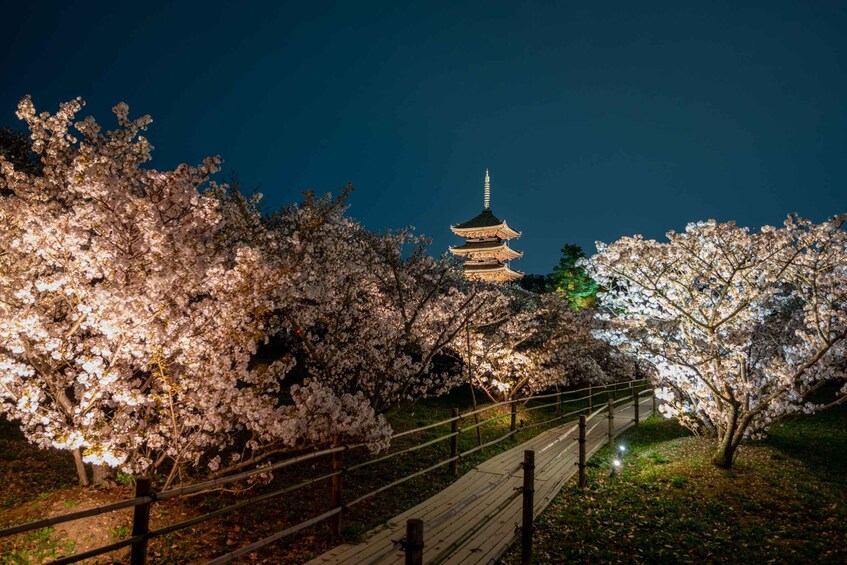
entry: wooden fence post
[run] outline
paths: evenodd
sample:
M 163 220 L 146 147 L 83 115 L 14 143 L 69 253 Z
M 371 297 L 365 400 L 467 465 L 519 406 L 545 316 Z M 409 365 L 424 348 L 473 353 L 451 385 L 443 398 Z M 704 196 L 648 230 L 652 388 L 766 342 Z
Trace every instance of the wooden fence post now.
M 607 403 L 608 411 L 608 444 L 609 448 L 614 448 L 615 433 L 614 418 L 614 404 L 612 399 L 608 399 Z
M 639 425 L 639 408 L 640 410 L 639 402 L 639 398 L 638 394 L 633 387 L 632 395 L 633 401 L 634 417 L 634 421 L 635 425 Z
M 332 476 L 332 484 L 331 503 L 333 509 L 343 505 L 342 490 L 342 475 L 340 473 Z M 342 511 L 331 517 L 330 524 L 332 537 L 336 538 L 339 537 L 342 517 Z M 342 471 L 343 467 L 343 452 L 338 452 L 332 453 L 332 472 Z M 332 444 L 333 448 L 341 447 L 341 439 L 340 435 L 334 435 Z
M 151 501 L 134 507 L 133 520 L 132 536 L 145 535 L 143 539 L 132 544 L 130 560 L 132 565 L 145 565 L 146 561 L 147 538 L 146 536 L 149 532 L 149 522 Z M 136 478 L 135 497 L 142 497 L 151 495 L 152 491 L 152 482 L 150 478 Z
M 521 538 L 521 563 L 524 565 L 531 563 L 532 554 L 533 520 L 534 488 L 535 450 L 524 450 L 523 477 L 523 486 L 522 490 L 523 500 Z
M 658 407 L 655 386 L 652 390 L 652 415 L 655 416 L 658 414 Z
M 556 398 L 556 416 L 559 417 L 561 416 L 561 394 L 557 385 Z
M 455 434 L 451 439 L 451 458 L 456 458 L 458 455 L 459 435 L 458 437 L 459 427 L 459 423 L 458 419 L 459 415 L 459 408 L 452 408 L 452 416 L 453 420 L 451 424 L 451 433 Z M 453 459 L 449 465 L 449 470 L 452 476 L 457 475 L 458 465 L 458 459 Z
M 404 546 L 405 560 L 405 565 L 423 565 L 423 549 L 424 545 L 423 534 L 423 521 L 420 519 L 407 519 L 406 538 Z
M 587 484 L 586 469 L 587 464 L 586 459 L 586 431 L 587 419 L 585 415 L 580 415 L 578 427 L 578 441 L 579 455 L 578 464 L 579 484 L 580 488 L 584 488 Z
M 510 431 L 514 431 L 516 428 L 516 424 L 517 404 L 514 400 L 511 403 L 511 412 Z
M 588 391 L 588 399 L 589 413 L 593 411 L 593 397 L 592 386 L 593 385 L 589 384 Z

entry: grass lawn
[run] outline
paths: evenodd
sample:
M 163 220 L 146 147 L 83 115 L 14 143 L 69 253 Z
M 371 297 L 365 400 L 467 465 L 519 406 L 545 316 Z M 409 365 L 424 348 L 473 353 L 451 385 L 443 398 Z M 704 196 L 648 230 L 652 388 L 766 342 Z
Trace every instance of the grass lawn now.
M 773 428 L 768 440 L 743 445 L 732 470 L 721 470 L 710 463 L 714 441 L 693 437 L 673 422 L 653 417 L 623 434 L 619 441 L 628 447 L 621 472 L 610 478 L 608 449 L 600 452 L 589 462 L 589 485 L 583 492 L 572 480 L 537 520 L 534 548 L 536 563 L 640 563 L 847 563 L 847 405 L 842 405 L 811 416 L 797 416 Z M 520 563 L 520 544 L 504 555 L 503 563 Z

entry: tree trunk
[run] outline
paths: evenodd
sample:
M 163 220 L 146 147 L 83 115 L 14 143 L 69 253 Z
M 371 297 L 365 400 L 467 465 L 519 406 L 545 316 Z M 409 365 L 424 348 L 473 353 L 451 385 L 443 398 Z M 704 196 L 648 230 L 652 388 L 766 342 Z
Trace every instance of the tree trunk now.
M 104 464 L 93 465 L 93 481 L 92 481 L 94 485 L 103 485 L 112 475 L 110 467 Z
M 84 487 L 89 486 L 90 483 L 88 477 L 82 458 L 79 448 L 72 450 L 72 451 L 80 485 Z
M 739 415 L 737 406 L 731 405 L 729 411 L 725 414 L 724 427 L 718 423 L 718 445 L 712 459 L 713 462 L 716 466 L 727 469 L 731 468 L 737 448 L 743 435 L 743 431 L 740 428 Z
M 732 426 L 728 429 L 724 430 L 723 434 L 719 436 L 718 446 L 713 456 L 712 461 L 716 466 L 727 469 L 731 468 L 735 457 L 736 452 L 741 442 L 743 435 L 743 430 L 739 425 L 736 418 L 732 418 Z
M 731 468 L 733 463 L 734 458 L 738 445 L 726 444 L 722 442 L 714 453 L 712 461 L 716 466 L 727 469 Z

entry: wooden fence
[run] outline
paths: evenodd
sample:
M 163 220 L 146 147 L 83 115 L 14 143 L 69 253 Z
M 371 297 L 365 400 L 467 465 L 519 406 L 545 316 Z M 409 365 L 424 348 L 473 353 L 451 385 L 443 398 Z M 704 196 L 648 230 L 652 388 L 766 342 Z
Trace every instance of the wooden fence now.
M 391 441 L 438 427 L 450 425 L 449 433 L 409 447 L 344 467 L 344 454 L 367 444 L 341 445 L 337 438 L 332 447 L 289 458 L 273 464 L 228 476 L 157 492 L 153 489 L 150 478 L 137 478 L 135 484 L 135 496 L 130 499 L 58 516 L 38 520 L 0 530 L 0 538 L 133 507 L 133 523 L 130 537 L 111 544 L 52 561 L 56 565 L 77 562 L 131 546 L 130 559 L 132 565 L 146 564 L 148 541 L 225 515 L 260 502 L 289 494 L 323 481 L 330 482 L 331 509 L 207 562 L 207 565 L 217 565 L 227 563 L 324 521 L 329 521 L 332 532 L 337 535 L 345 511 L 384 491 L 446 466 L 453 475 L 457 474 L 459 461 L 488 447 L 493 446 L 513 436 L 520 431 L 564 420 L 588 412 L 590 419 L 614 404 L 629 401 L 648 387 L 647 378 L 493 403 L 464 414 L 453 408 L 451 418 L 393 434 Z M 149 527 L 152 504 L 174 498 L 200 493 L 249 479 L 255 476 L 318 459 L 329 459 L 329 471 L 322 475 L 249 498 L 202 515 L 159 528 Z M 345 502 L 343 490 L 343 475 L 449 440 L 451 453 L 448 457 Z M 460 452 L 458 437 L 503 418 L 502 411 L 506 406 L 510 417 L 510 431 L 484 443 L 477 434 L 477 446 Z M 556 416 L 527 425 L 517 419 L 521 414 L 556 407 Z M 410 524 L 410 537 L 403 542 L 412 550 L 423 542 L 417 538 L 417 525 Z M 567 404 L 585 404 L 573 410 L 565 411 Z M 474 416 L 474 424 L 462 427 L 462 422 Z M 480 420 L 480 416 L 493 411 L 498 414 Z M 539 401 L 549 401 L 541 404 L 529 405 Z M 581 463 L 581 478 L 585 474 Z
M 523 463 L 513 469 L 507 465 L 497 483 L 487 482 L 476 492 L 468 492 L 467 497 L 439 515 L 430 515 L 429 520 L 406 518 L 407 537 L 394 543 L 402 549 L 406 565 L 422 565 L 427 532 L 457 512 L 469 501 L 474 501 L 522 471 L 522 484 L 511 494 L 488 504 L 499 503 L 493 511 L 488 512 L 444 549 L 438 548 L 449 542 L 444 540 L 444 531 L 438 532 L 431 542 L 435 548 L 428 558 L 428 564 L 434 565 L 446 562 L 463 562 L 469 555 L 457 551 L 473 535 L 497 520 L 501 514 L 511 515 L 514 501 L 522 497 L 517 538 L 520 542 L 521 564 L 529 564 L 532 560 L 532 549 L 534 510 L 540 511 L 535 499 L 536 487 L 535 480 L 537 472 L 562 466 L 558 459 L 573 448 L 566 444 L 558 451 L 553 451 L 538 465 L 535 449 L 523 450 Z M 568 438 L 575 430 L 577 446 L 575 465 L 578 469 L 578 483 L 581 489 L 587 485 L 586 471 L 588 458 L 605 443 L 614 448 L 617 433 L 621 416 L 620 409 L 632 405 L 632 418 L 625 426 L 639 424 L 641 399 L 648 395 L 652 401 L 651 414 L 658 414 L 657 401 L 653 390 L 633 388 L 631 394 L 618 399 L 610 398 L 597 409 L 587 414 L 580 414 L 577 426 L 539 448 L 539 456 L 557 443 Z M 485 562 L 505 539 L 509 546 L 508 533 L 499 525 L 500 531 L 492 539 L 480 538 L 470 551 L 473 556 L 487 556 L 478 562 Z M 593 446 L 590 451 L 586 449 L 589 435 L 604 423 L 603 418 L 608 420 L 608 431 L 600 436 L 607 438 L 599 442 L 598 434 L 593 434 Z M 548 503 L 559 489 L 551 490 L 547 483 L 541 491 Z M 376 563 L 389 555 L 394 548 L 388 548 L 367 562 Z M 350 562 L 350 553 L 346 552 L 340 563 Z M 415 512 L 406 512 L 403 516 L 415 516 Z M 509 518 L 499 521 L 503 524 L 509 524 Z M 562 475 L 562 480 L 566 480 L 567 474 Z M 545 480 L 550 480 L 549 471 Z M 407 543 L 410 538 L 415 543 Z M 596 419 L 592 426 L 587 425 Z M 491 535 L 490 527 L 486 534 Z

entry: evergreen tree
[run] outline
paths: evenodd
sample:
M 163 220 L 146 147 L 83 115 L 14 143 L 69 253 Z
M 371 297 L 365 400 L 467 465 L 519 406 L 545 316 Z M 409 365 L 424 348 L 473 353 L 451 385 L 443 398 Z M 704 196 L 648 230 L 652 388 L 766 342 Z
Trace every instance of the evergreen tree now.
M 558 265 L 549 276 L 549 290 L 556 293 L 567 302 L 572 309 L 577 310 L 591 307 L 597 304 L 598 300 L 597 295 L 598 285 L 578 262 L 586 257 L 581 247 L 573 244 L 566 244 L 562 249 L 562 256 Z

